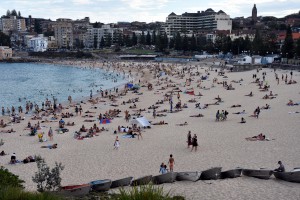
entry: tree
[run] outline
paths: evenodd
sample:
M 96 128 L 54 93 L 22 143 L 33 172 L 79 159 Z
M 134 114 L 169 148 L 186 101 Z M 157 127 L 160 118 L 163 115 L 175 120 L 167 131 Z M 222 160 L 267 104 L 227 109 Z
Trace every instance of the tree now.
M 140 44 L 145 45 L 145 38 L 144 31 L 142 31 L 142 33 L 140 37 Z
M 196 39 L 194 35 L 195 34 L 193 34 L 190 40 L 189 50 L 190 49 L 192 51 L 196 51 L 197 49 L 197 44 Z
M 166 49 L 167 49 L 169 45 L 169 41 L 166 33 L 165 31 L 163 38 L 163 48 Z
M 132 40 L 132 44 L 133 46 L 137 45 L 137 37 L 135 33 L 136 32 L 133 32 L 131 40 Z
M 254 53 L 260 55 L 258 54 L 262 53 L 263 45 L 263 41 L 260 35 L 260 33 L 258 29 L 256 29 L 256 33 L 254 39 L 252 43 L 252 49 Z
M 282 47 L 282 53 L 283 57 L 289 58 L 293 58 L 294 56 L 294 42 L 292 36 L 292 31 L 290 26 L 289 24 L 286 32 L 286 35 L 283 46 Z
M 124 35 L 124 43 L 126 47 L 131 47 L 132 45 L 132 41 L 129 37 L 128 35 Z
M 18 178 L 20 177 L 10 172 L 2 166 L 0 168 L 0 188 L 10 186 L 19 188 L 23 188 L 23 185 L 21 185 L 25 182 L 22 180 Z
M 103 36 L 102 35 L 100 42 L 100 48 L 103 48 L 105 45 L 105 41 Z
M 120 46 L 124 46 L 124 43 L 123 36 L 120 32 L 118 35 L 117 42 L 117 44 Z
M 146 37 L 146 45 L 151 45 L 151 36 L 149 31 L 148 30 Z
M 156 40 L 155 38 L 156 44 L 155 42 L 155 47 L 157 51 L 163 51 L 163 43 L 162 38 L 160 34 L 156 35 Z
M 0 46 L 11 46 L 11 41 L 9 36 L 0 31 Z
M 95 34 L 94 39 L 93 48 L 96 49 L 97 49 L 98 45 L 98 39 L 96 35 Z
M 10 17 L 11 15 L 11 14 L 10 10 L 7 10 L 6 15 L 6 17 Z
M 20 10 L 19 12 L 18 10 L 18 17 L 22 17 L 21 14 Z
M 300 38 L 299 38 L 296 43 L 296 52 L 295 52 L 298 57 L 300 57 Z
M 49 191 L 53 191 L 58 189 L 61 185 L 61 178 L 60 176 L 61 172 L 64 168 L 64 166 L 60 163 L 55 162 L 55 167 L 51 169 L 50 168 L 46 163 L 44 159 L 37 155 L 36 160 L 38 170 L 32 178 L 33 182 L 37 183 L 37 190 L 40 192 Z
M 185 34 L 182 41 L 182 49 L 183 51 L 187 51 L 189 46 L 188 41 L 187 35 Z
M 175 43 L 174 38 L 170 38 L 169 44 L 169 48 L 172 49 L 174 48 Z
M 34 26 L 34 30 L 37 34 L 41 34 L 42 33 L 42 29 L 40 23 L 40 21 L 39 20 L 35 20 Z
M 14 8 L 11 12 L 11 16 L 17 16 L 17 12 Z
M 105 44 L 107 47 L 111 47 L 112 43 L 112 35 L 109 33 L 105 39 Z
M 154 45 L 156 44 L 156 40 L 155 42 L 156 38 L 156 34 L 155 29 L 152 34 L 152 39 L 151 44 Z
M 175 45 L 174 46 L 175 50 L 182 50 L 182 41 L 181 36 L 179 32 L 178 31 L 175 37 Z
M 200 51 L 204 50 L 205 47 L 207 43 L 206 37 L 204 36 L 199 36 L 197 39 L 197 49 Z

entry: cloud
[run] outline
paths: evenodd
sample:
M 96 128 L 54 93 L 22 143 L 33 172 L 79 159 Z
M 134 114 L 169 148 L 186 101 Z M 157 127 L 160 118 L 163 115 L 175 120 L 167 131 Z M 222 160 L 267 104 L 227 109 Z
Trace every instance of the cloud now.
M 166 6 L 166 4 L 170 1 L 168 0 L 120 0 L 123 2 L 128 6 L 133 9 L 138 10 L 151 10 L 160 9 Z
M 82 4 L 80 5 L 91 4 L 92 3 L 91 0 L 73 0 L 71 1 L 75 4 Z

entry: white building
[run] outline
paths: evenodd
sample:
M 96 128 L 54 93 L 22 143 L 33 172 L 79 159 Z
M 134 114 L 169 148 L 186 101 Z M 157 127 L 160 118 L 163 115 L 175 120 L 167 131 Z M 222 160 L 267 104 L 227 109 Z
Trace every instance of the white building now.
M 3 60 L 12 58 L 12 49 L 10 47 L 6 46 L 0 46 L 0 60 Z
M 244 56 L 238 60 L 238 64 L 251 64 L 252 62 L 252 58 L 249 56 Z
M 179 32 L 191 33 L 195 33 L 202 30 L 218 30 L 231 31 L 232 29 L 232 20 L 231 20 L 229 15 L 220 10 L 220 11 L 216 13 L 215 11 L 211 9 L 207 9 L 206 11 L 201 11 L 203 12 L 198 11 L 197 13 L 184 13 L 181 15 L 177 15 L 173 12 L 167 17 L 166 22 L 163 28 L 165 32 L 166 32 L 168 36 L 172 36 Z
M 27 45 L 30 51 L 39 52 L 43 52 L 47 51 L 48 47 L 48 38 L 43 36 L 42 34 L 35 37 L 34 37 L 29 40 Z
M 113 44 L 117 39 L 123 33 L 123 29 L 121 28 L 113 28 L 109 25 L 102 25 L 102 27 L 100 28 L 89 28 L 87 31 L 85 38 L 85 47 L 90 48 L 94 48 L 95 46 L 95 41 L 96 43 L 96 48 L 100 48 L 100 43 L 102 38 L 106 41 L 108 37 L 111 37 L 111 43 Z

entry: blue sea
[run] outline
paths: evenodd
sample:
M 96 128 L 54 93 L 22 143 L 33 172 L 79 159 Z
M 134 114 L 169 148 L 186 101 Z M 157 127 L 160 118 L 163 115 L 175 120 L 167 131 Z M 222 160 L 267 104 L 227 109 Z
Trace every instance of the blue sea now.
M 90 96 L 91 90 L 94 96 L 97 92 L 97 91 L 109 89 L 123 85 L 127 82 L 123 74 L 119 74 L 109 71 L 105 71 L 101 69 L 95 69 L 56 65 L 28 63 L 0 63 L 0 109 L 3 105 L 4 108 L 14 106 L 16 107 L 21 106 L 24 108 L 26 101 L 30 101 L 39 105 L 47 98 L 53 102 L 53 97 L 57 99 L 57 102 L 62 103 L 67 102 L 69 94 L 71 95 L 73 100 L 78 101 L 82 100 Z

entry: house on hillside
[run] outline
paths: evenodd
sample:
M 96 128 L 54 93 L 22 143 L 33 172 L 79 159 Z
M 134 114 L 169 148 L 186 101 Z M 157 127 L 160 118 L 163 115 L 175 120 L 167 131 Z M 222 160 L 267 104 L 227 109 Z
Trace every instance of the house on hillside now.
M 12 58 L 12 49 L 7 46 L 0 46 L 0 60 L 4 60 Z

